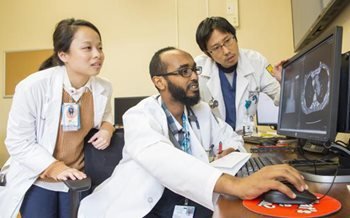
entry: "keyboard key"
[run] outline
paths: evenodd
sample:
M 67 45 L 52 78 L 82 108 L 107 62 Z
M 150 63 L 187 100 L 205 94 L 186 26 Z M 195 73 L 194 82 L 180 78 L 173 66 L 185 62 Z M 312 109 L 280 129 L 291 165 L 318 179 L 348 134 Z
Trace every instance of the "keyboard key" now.
M 260 169 L 264 167 L 264 165 L 262 161 L 261 161 L 259 157 L 255 159 L 258 166 L 258 169 Z
M 250 175 L 257 171 L 265 166 L 279 164 L 283 162 L 278 159 L 278 158 L 266 156 L 260 156 L 256 157 L 251 157 L 245 164 L 238 172 L 236 175 L 236 176 L 241 177 L 249 176 Z

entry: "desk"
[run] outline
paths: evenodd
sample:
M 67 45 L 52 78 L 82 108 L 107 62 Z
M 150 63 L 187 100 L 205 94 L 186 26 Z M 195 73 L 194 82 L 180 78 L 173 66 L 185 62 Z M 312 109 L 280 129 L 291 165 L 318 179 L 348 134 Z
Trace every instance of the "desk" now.
M 222 196 L 219 200 L 217 205 L 214 211 L 215 211 L 213 217 L 216 218 L 230 218 L 240 217 L 258 218 L 265 217 L 267 216 L 260 215 L 250 211 L 244 207 L 241 200 L 237 198 L 231 198 Z M 336 213 L 332 215 L 327 217 L 335 218 L 339 218 L 350 217 L 350 192 L 347 188 L 347 184 L 343 183 L 335 183 L 330 191 L 327 195 L 331 196 L 331 197 L 335 198 L 341 202 L 342 206 L 341 210 Z M 309 187 L 310 191 L 323 194 L 328 190 L 330 184 L 324 183 L 318 183 L 310 182 L 306 181 Z M 292 159 L 296 158 L 296 154 L 288 153 L 276 153 L 273 154 L 285 160 Z M 246 145 L 247 150 L 249 151 L 250 145 Z

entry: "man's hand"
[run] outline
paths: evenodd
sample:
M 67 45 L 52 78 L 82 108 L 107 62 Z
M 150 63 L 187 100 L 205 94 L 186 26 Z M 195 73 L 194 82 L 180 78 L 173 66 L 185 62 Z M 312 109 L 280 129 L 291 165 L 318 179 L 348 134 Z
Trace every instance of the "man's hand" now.
M 274 165 L 265 167 L 250 176 L 242 178 L 234 177 L 230 175 L 224 174 L 219 178 L 215 186 L 214 191 L 220 193 L 236 196 L 242 199 L 253 199 L 270 190 L 277 190 L 285 194 L 291 198 L 296 198 L 295 194 L 285 185 L 281 181 L 286 181 L 294 185 L 299 191 L 303 191 L 304 189 L 308 189 L 308 186 L 306 185 L 302 176 L 296 169 L 286 164 L 281 164 L 279 165 Z
M 283 60 L 278 63 L 274 65 L 273 70 L 273 75 L 279 83 L 280 81 L 281 83 L 282 75 L 282 65 L 287 62 L 287 60 Z
M 303 178 L 296 169 L 286 164 L 282 164 L 278 165 L 274 165 L 265 167 L 250 176 L 241 179 L 240 186 L 241 186 L 240 190 L 245 190 L 239 196 L 243 199 L 253 199 L 257 197 L 263 193 L 268 191 L 272 189 L 282 192 L 287 195 L 291 198 L 296 198 L 295 194 L 285 185 L 280 181 L 287 181 L 295 186 L 299 191 L 303 191 L 308 188 L 303 179 Z
M 214 160 L 216 160 L 222 157 L 227 155 L 228 154 L 233 152 L 236 151 L 234 148 L 230 147 L 231 148 L 228 148 L 224 150 L 216 155 L 215 154 Z
M 103 150 L 109 146 L 112 135 L 109 130 L 101 129 L 91 137 L 88 142 L 93 144 L 94 147 L 99 150 Z

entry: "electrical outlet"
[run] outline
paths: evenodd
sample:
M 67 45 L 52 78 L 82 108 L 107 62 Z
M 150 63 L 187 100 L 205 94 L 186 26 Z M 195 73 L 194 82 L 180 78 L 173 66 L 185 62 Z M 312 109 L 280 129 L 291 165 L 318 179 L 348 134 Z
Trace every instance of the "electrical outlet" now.
M 238 27 L 239 25 L 239 15 L 238 4 L 238 0 L 226 0 L 226 18 L 231 22 L 233 26 Z
M 234 7 L 235 7 L 233 2 L 231 1 L 227 1 L 227 5 L 226 12 L 228 15 L 234 14 Z

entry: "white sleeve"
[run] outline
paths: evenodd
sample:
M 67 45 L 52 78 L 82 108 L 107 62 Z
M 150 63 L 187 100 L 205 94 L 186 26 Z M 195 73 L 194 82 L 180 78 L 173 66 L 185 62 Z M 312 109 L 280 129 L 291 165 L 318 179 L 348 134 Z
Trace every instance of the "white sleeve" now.
M 113 115 L 112 106 L 111 102 L 113 90 L 112 85 L 110 82 L 106 82 L 105 89 L 106 87 L 107 93 L 107 98 L 108 98 L 105 110 L 103 116 L 102 121 L 104 121 L 108 122 L 113 125 L 114 124 Z
M 37 137 L 37 127 L 38 123 L 43 122 L 41 115 L 43 112 L 41 107 L 40 109 L 40 101 L 43 101 L 42 97 L 39 92 L 37 94 L 30 86 L 29 88 L 24 86 L 18 85 L 16 88 L 11 107 L 8 119 L 7 132 L 7 136 L 5 142 L 6 145 L 11 158 L 27 168 L 29 172 L 36 176 L 46 169 L 49 165 L 55 161 L 55 159 L 42 145 L 38 144 Z

